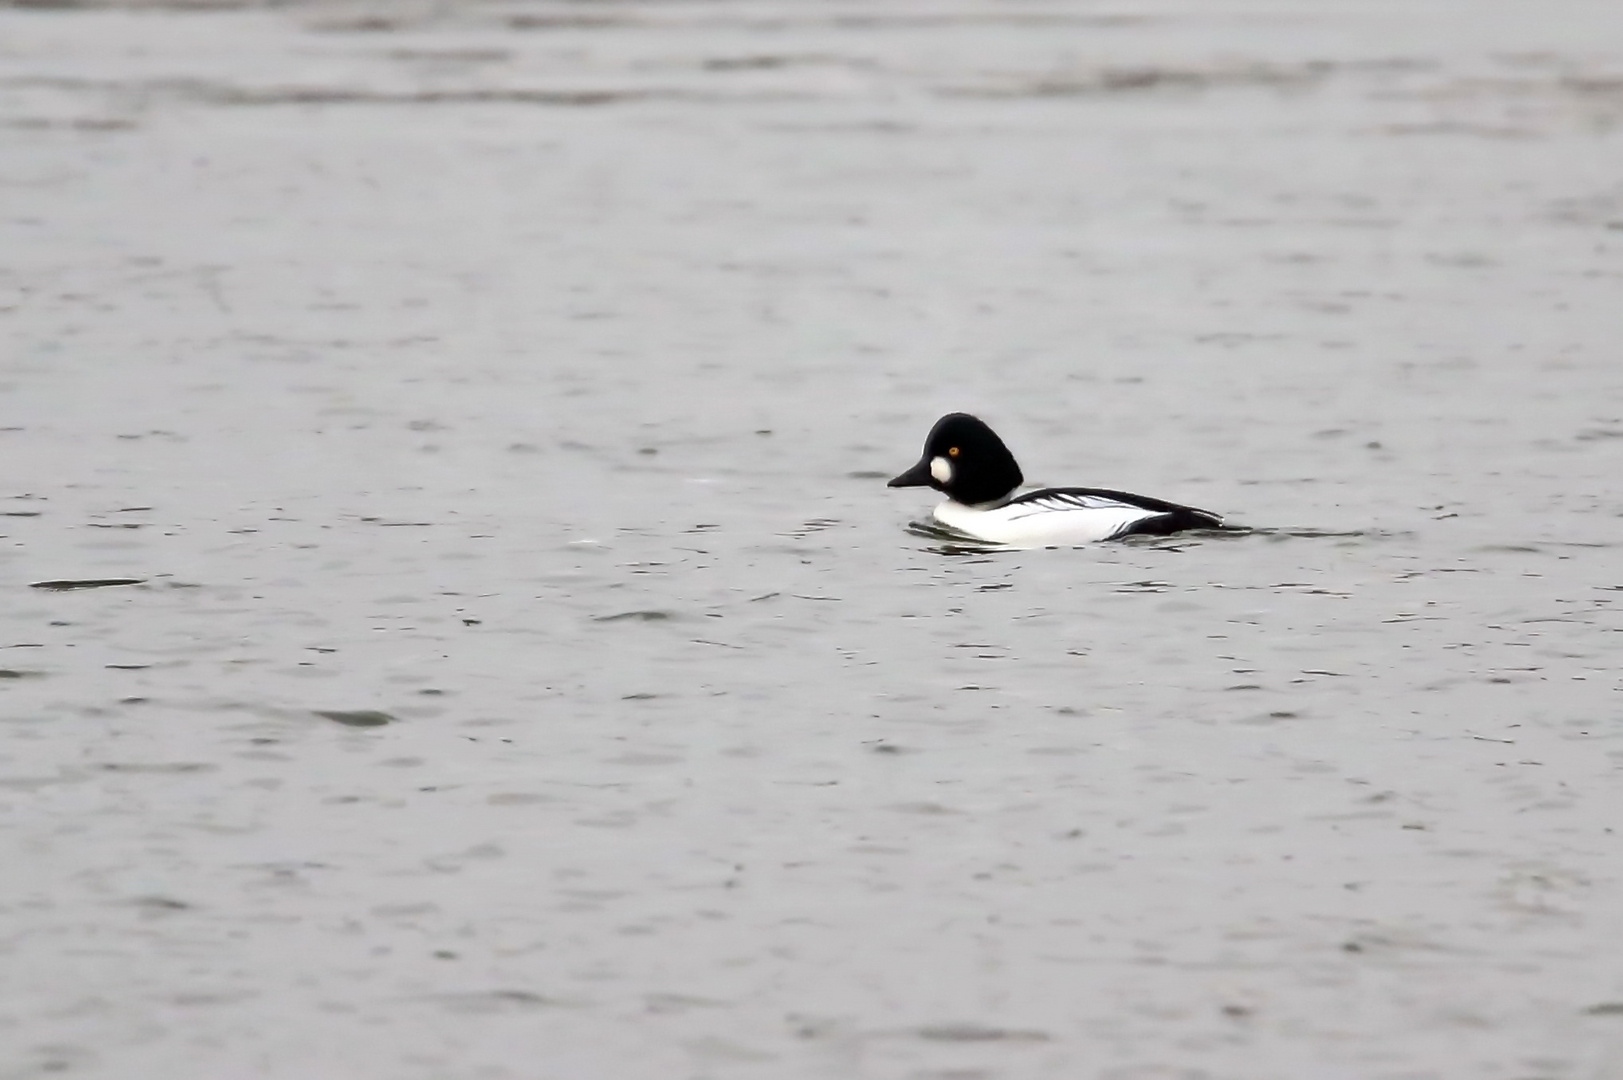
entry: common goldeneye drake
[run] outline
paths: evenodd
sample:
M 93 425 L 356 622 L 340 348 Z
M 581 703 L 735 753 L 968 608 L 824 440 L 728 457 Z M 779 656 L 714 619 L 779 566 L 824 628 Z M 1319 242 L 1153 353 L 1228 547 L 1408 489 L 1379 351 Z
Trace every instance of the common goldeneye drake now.
M 1189 529 L 1223 529 L 1222 517 L 1211 512 L 1116 490 L 1087 488 L 1045 488 L 1017 494 L 1024 477 L 1014 458 L 998 435 L 980 419 L 963 412 L 945 415 L 933 426 L 918 464 L 888 482 L 889 487 L 930 486 L 949 497 L 933 509 L 934 520 L 950 531 L 986 543 L 1015 546 L 1057 546 L 1109 540 L 1132 534 L 1166 535 Z

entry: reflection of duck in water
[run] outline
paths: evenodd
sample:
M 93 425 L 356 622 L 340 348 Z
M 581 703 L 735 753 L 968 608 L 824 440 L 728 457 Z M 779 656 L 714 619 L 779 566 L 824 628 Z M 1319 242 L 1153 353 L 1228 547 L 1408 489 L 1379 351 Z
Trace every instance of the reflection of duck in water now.
M 983 422 L 970 414 L 954 413 L 942 417 L 931 430 L 922 457 L 915 466 L 888 482 L 890 487 L 929 486 L 949 496 L 932 511 L 935 521 L 953 532 L 988 543 L 1022 546 L 1067 545 L 1114 539 L 1133 534 L 1165 535 L 1186 530 L 1224 528 L 1221 516 L 1207 511 L 1115 490 L 1087 488 L 1047 488 L 1015 494 L 1024 479 L 1021 470 L 1002 440 Z

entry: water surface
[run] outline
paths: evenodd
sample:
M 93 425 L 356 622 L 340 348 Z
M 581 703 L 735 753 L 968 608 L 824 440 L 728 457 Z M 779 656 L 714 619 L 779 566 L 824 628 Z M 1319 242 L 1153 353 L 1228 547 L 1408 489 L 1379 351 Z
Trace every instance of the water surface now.
M 1602 1078 L 1623 1058 L 1619 680 L 1623 281 L 1623 13 L 1603 3 L 1093 5 L 678 3 L 0 10 L 0 876 L 0 1077 L 82 1076 L 1438 1078 Z M 950 409 L 985 415 L 1038 482 L 1114 486 L 1224 511 L 1255 535 L 952 557 L 905 530 L 929 499 L 883 488 Z

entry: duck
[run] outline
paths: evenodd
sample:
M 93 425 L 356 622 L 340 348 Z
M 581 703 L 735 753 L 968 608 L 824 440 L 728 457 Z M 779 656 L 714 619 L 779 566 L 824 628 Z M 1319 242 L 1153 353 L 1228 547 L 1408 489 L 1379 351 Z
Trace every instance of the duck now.
M 950 534 L 993 545 L 1015 547 L 1071 546 L 1118 539 L 1131 535 L 1163 536 L 1191 530 L 1227 529 L 1221 515 L 1206 510 L 1112 489 L 1076 487 L 1044 488 L 1020 492 L 1025 477 L 1003 440 L 981 418 L 959 411 L 941 417 L 931 429 L 919 462 L 887 483 L 890 488 L 929 486 L 948 497 L 933 509 L 933 519 Z

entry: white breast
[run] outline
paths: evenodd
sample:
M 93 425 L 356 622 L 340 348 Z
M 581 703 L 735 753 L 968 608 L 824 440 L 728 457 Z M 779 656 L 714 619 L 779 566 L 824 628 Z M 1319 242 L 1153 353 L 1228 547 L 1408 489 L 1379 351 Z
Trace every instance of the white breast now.
M 932 515 L 944 526 L 988 542 L 1018 547 L 1036 547 L 1088 543 L 1111 539 L 1120 535 L 1135 522 L 1158 516 L 1157 512 L 1099 496 L 1055 492 L 1011 504 L 983 510 L 948 499 L 936 507 Z

